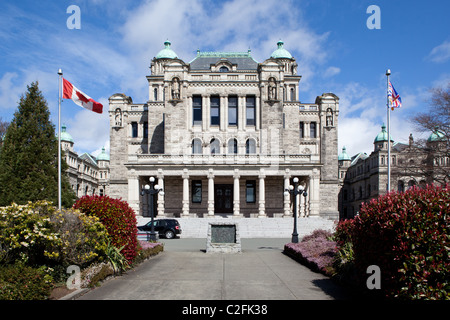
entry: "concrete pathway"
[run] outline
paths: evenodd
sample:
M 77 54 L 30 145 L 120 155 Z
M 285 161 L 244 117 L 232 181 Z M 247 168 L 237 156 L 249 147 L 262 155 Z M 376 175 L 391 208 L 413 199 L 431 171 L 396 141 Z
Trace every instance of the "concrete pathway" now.
M 93 289 L 77 299 L 82 300 L 193 300 L 321 300 L 348 299 L 352 298 L 345 290 L 323 275 L 312 271 L 282 253 L 284 246 L 290 239 L 242 239 L 242 253 L 231 254 L 206 253 L 206 239 L 177 239 L 167 240 L 161 239 L 165 244 L 164 252 L 146 261 L 133 270 L 124 275 L 105 282 L 101 287 Z

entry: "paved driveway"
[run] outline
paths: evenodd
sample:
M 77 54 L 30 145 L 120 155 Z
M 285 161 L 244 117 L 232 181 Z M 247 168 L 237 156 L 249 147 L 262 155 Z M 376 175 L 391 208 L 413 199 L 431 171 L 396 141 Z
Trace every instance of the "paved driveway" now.
M 338 286 L 328 278 L 305 267 L 282 253 L 284 245 L 290 239 L 242 239 L 242 253 L 232 254 L 206 253 L 206 239 L 173 239 L 171 240 L 160 240 L 165 243 L 164 252 L 146 261 L 133 270 L 124 275 L 108 281 L 78 298 L 82 300 L 107 300 L 111 299 L 124 300 L 141 300 L 145 299 L 158 300 L 319 300 L 350 299 L 345 290 Z

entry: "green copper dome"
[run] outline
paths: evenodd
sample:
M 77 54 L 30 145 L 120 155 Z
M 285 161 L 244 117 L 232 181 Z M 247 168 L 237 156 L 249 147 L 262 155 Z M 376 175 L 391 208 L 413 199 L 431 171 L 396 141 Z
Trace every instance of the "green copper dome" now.
M 292 59 L 292 55 L 285 49 L 283 48 L 284 42 L 281 40 L 279 40 L 277 44 L 278 48 L 278 49 L 273 52 L 271 56 L 271 58 L 285 58 Z
M 383 124 L 381 128 L 382 128 L 382 130 L 377 136 L 374 141 L 374 143 L 385 141 L 388 141 L 388 135 L 386 130 L 386 126 Z M 390 141 L 395 141 L 392 138 L 392 136 L 390 136 Z
M 103 146 L 102 151 L 97 157 L 96 160 L 99 161 L 110 161 L 110 157 L 108 155 L 105 151 L 105 149 Z
M 342 152 L 340 155 L 339 153 L 338 160 L 348 160 L 350 161 L 351 159 L 349 155 L 348 155 L 346 151 L 346 147 L 344 146 L 342 150 Z
M 65 141 L 69 142 L 74 143 L 74 141 L 71 135 L 67 132 L 66 131 L 66 125 L 63 124 L 61 128 L 61 141 Z
M 177 54 L 170 48 L 171 44 L 172 43 L 168 40 L 167 40 L 164 42 L 165 48 L 163 49 L 157 54 L 156 59 L 175 59 L 177 58 Z
M 441 141 L 445 139 L 445 135 L 436 128 L 429 137 L 427 141 L 430 142 L 434 142 Z

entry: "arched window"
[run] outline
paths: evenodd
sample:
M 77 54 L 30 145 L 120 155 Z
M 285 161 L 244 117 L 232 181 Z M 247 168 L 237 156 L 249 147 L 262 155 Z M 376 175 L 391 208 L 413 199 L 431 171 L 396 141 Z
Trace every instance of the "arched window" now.
M 237 154 L 238 152 L 237 140 L 235 139 L 230 139 L 228 143 L 228 153 L 231 154 Z
M 210 148 L 211 154 L 219 154 L 220 152 L 220 144 L 219 140 L 215 138 L 210 141 Z
M 158 99 L 158 92 L 157 88 L 154 88 L 154 101 L 157 101 Z
M 246 142 L 246 154 L 255 154 L 256 152 L 256 143 L 254 139 L 248 139 Z
M 202 143 L 200 139 L 196 138 L 192 141 L 192 153 L 195 154 L 202 154 Z
M 414 180 L 410 180 L 408 183 L 408 189 L 409 189 L 416 185 L 416 182 Z
M 229 72 L 229 69 L 225 66 L 221 66 L 219 70 L 219 72 Z
M 290 101 L 295 101 L 295 93 L 294 88 L 291 88 L 290 91 Z

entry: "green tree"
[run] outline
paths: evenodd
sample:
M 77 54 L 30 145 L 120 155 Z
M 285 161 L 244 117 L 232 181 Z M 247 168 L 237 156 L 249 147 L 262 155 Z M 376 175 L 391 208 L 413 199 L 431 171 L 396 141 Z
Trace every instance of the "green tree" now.
M 38 82 L 33 82 L 27 89 L 26 94 L 21 96 L 18 108 L 6 132 L 0 155 L 0 206 L 6 206 L 14 202 L 18 204 L 24 204 L 30 201 L 47 200 L 57 204 L 58 200 L 58 142 L 53 125 L 50 120 L 50 114 L 47 103 L 38 87 Z M 62 205 L 66 207 L 71 206 L 75 199 L 65 174 L 62 174 Z M 62 156 L 61 166 L 64 173 L 68 167 Z

